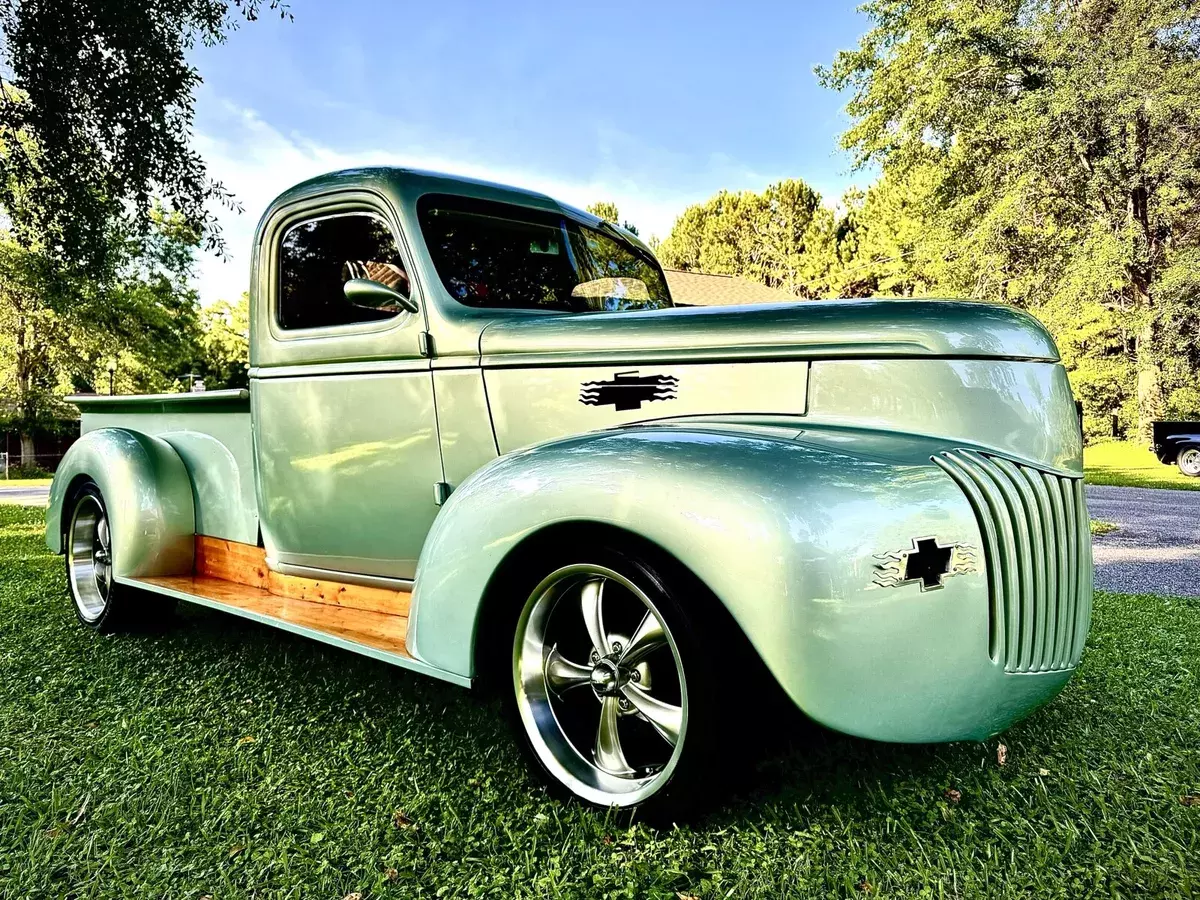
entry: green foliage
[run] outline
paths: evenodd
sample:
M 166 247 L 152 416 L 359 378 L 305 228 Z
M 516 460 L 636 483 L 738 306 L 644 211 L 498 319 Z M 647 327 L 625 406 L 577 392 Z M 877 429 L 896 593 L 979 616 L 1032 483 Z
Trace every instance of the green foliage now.
M 938 223 L 929 243 L 946 251 L 941 283 L 964 288 L 971 297 L 1019 304 L 1049 321 L 1090 414 L 1129 413 L 1132 403 L 1141 422 L 1193 402 L 1197 370 L 1195 343 L 1200 276 L 1196 264 L 1200 222 L 1200 22 L 1195 3 L 1170 0 L 1116 0 L 1071 4 L 1031 0 L 993 0 L 965 5 L 947 0 L 874 0 L 863 7 L 873 25 L 855 50 L 843 52 L 820 76 L 827 85 L 852 94 L 847 107 L 853 121 L 843 140 L 861 163 L 878 163 L 888 179 L 931 178 L 924 221 Z
M 81 307 L 87 306 L 89 298 L 80 297 L 83 285 L 57 266 L 42 252 L 25 248 L 0 232 L 0 422 L 25 434 L 50 428 L 66 411 L 57 400 L 64 388 L 63 375 L 74 369 L 79 358 L 72 345 L 72 320 Z
M 219 301 L 201 310 L 197 343 L 197 354 L 193 369 L 204 381 L 208 389 L 232 388 L 247 388 L 249 384 L 249 295 L 245 293 L 237 304 Z
M 704 203 L 688 207 L 676 221 L 668 237 L 655 249 L 664 266 L 689 271 L 742 275 L 802 296 L 816 296 L 815 286 L 832 265 L 836 242 L 834 214 L 822 207 L 820 196 L 801 180 L 788 180 L 770 185 L 760 194 L 748 191 L 736 193 L 721 191 Z
M 32 434 L 56 430 L 75 411 L 60 398 L 71 392 L 108 392 L 111 365 L 113 386 L 118 393 L 169 391 L 182 388 L 182 376 L 196 369 L 212 378 L 214 385 L 245 384 L 245 334 L 249 323 L 244 300 L 238 307 L 218 306 L 201 313 L 195 291 L 189 286 L 197 237 L 178 214 L 154 210 L 149 233 L 122 231 L 119 222 L 111 223 L 106 258 L 113 266 L 99 279 L 79 266 L 60 263 L 42 250 L 25 247 L 6 232 L 0 232 L 0 423 L 22 433 L 22 454 L 32 453 Z
M 750 898 L 943 897 L 997 900 L 1037 897 L 1193 897 L 1200 889 L 1195 861 L 1200 809 L 1181 800 L 1200 793 L 1200 601 L 1098 594 L 1092 632 L 1079 674 L 1049 706 L 995 740 L 949 745 L 888 745 L 837 735 L 784 717 L 773 724 L 791 744 L 769 755 L 741 796 L 698 823 L 660 830 L 553 800 L 532 780 L 502 724 L 499 706 L 465 691 L 225 614 L 187 606 L 167 631 L 102 639 L 78 626 L 69 607 L 61 565 L 42 545 L 42 510 L 0 506 L 0 799 L 0 893 L 13 897 L 345 898 L 458 897 Z M 1006 765 L 997 765 L 998 741 L 1008 748 Z
M 201 78 L 186 56 L 193 45 L 219 43 L 240 18 L 252 20 L 265 8 L 287 14 L 280 0 L 74 0 L 70 2 L 11 0 L 0 6 L 4 61 L 11 77 L 0 82 L 0 138 L 11 150 L 0 159 L 0 205 L 7 211 L 15 238 L 24 246 L 39 246 L 54 259 L 85 264 L 93 274 L 107 265 L 105 257 L 112 248 L 109 233 L 113 219 L 129 217 L 139 234 L 151 229 L 158 199 L 180 213 L 184 223 L 216 249 L 222 247 L 207 201 L 233 202 L 224 187 L 208 178 L 202 158 L 190 147 L 195 89 Z
M 7 472 L 7 477 L 0 478 L 0 487 L 10 487 L 42 485 L 48 485 L 52 483 L 52 473 L 36 465 L 17 465 L 10 466 Z
M 628 222 L 621 223 L 619 210 L 616 204 L 610 201 L 599 201 L 586 206 L 586 211 L 599 218 L 621 227 L 635 236 L 639 233 L 637 227 Z
M 613 224 L 619 224 L 620 220 L 619 210 L 616 204 L 610 201 L 598 201 L 587 206 L 586 211 L 599 218 L 608 221 Z

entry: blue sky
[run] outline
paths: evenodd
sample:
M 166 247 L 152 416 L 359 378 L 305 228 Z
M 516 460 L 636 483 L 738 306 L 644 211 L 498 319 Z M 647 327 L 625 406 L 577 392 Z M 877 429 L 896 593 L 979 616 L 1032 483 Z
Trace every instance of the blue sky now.
M 196 144 L 214 175 L 234 191 L 246 212 L 221 216 L 232 255 L 226 263 L 206 255 L 198 270 L 202 302 L 238 297 L 248 284 L 249 245 L 258 214 L 276 194 L 302 178 L 349 165 L 396 163 L 472 175 L 537 189 L 580 206 L 601 199 L 613 200 L 643 234 L 664 236 L 683 208 L 723 188 L 759 190 L 782 177 L 802 177 L 832 202 L 849 184 L 866 182 L 836 145 L 844 126 L 843 98 L 818 86 L 811 70 L 853 44 L 867 25 L 851 4 L 804 2 L 673 3 L 388 2 L 384 0 L 289 0 L 295 21 L 266 18 L 235 31 L 226 44 L 192 54 L 204 80 L 197 101 Z

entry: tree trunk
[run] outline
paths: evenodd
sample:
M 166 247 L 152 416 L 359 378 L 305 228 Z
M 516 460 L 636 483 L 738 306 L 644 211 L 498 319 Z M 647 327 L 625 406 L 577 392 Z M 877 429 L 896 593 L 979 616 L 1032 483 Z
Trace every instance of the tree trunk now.
M 1164 401 L 1162 386 L 1162 369 L 1157 354 L 1158 330 L 1155 318 L 1155 305 L 1152 290 L 1163 263 L 1162 256 L 1163 249 L 1157 231 L 1151 220 L 1151 192 L 1148 186 L 1145 169 L 1150 136 L 1150 122 L 1147 108 L 1142 108 L 1135 113 L 1132 123 L 1132 165 L 1138 176 L 1129 194 L 1128 215 L 1143 243 L 1143 259 L 1134 263 L 1130 271 L 1135 303 L 1146 313 L 1145 324 L 1136 338 L 1136 354 L 1138 417 L 1138 440 L 1148 446 L 1151 442 L 1151 423 L 1162 416 Z
M 1151 441 L 1151 423 L 1162 416 L 1164 398 L 1162 394 L 1161 375 L 1161 367 L 1155 357 L 1156 329 L 1151 321 L 1140 332 L 1136 341 L 1138 423 L 1137 433 L 1138 441 L 1148 446 Z
M 22 432 L 20 435 L 20 468 L 31 469 L 36 466 L 36 459 L 34 437 L 30 434 Z

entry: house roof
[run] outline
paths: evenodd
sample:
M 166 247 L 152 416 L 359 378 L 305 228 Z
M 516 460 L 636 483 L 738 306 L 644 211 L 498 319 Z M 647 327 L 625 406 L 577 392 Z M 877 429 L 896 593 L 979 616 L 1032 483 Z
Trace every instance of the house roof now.
M 676 305 L 703 306 L 743 305 L 797 301 L 796 297 L 789 293 L 739 276 L 706 274 L 669 269 L 664 269 L 672 299 Z

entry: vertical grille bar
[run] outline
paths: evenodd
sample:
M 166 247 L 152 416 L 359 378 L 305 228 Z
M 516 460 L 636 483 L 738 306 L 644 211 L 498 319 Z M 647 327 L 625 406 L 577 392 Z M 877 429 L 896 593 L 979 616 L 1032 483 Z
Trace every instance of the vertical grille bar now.
M 1056 548 L 1062 545 L 1058 542 L 1054 514 L 1047 491 L 1038 471 L 1022 466 L 1019 472 L 1029 486 L 1036 500 L 1037 510 L 1037 520 L 1044 531 L 1040 554 L 1042 577 L 1043 601 L 1039 608 L 1039 633 L 1041 640 L 1041 647 L 1036 659 L 1036 667 L 1040 672 L 1057 668 L 1056 648 L 1058 633 L 1058 621 L 1061 604 L 1057 580 Z
M 1082 479 L 1074 484 L 1077 503 L 1077 514 L 1080 523 L 1079 534 L 1081 587 L 1078 599 L 1079 613 L 1076 623 L 1077 631 L 1072 653 L 1072 660 L 1076 661 L 1081 657 L 1090 625 L 1093 599 L 1093 569 L 1090 521 L 1086 508 L 1086 500 Z
M 991 454 L 963 449 L 944 452 L 933 460 L 962 488 L 979 522 L 987 565 L 990 596 L 989 621 L 989 654 L 1010 673 L 1057 671 L 1077 664 L 1082 652 L 1091 617 L 1091 539 L 1082 479 L 1050 473 Z
M 1007 659 L 1005 600 L 1007 593 L 1005 570 L 1003 566 L 992 562 L 1005 558 L 1005 537 L 998 533 L 995 518 L 989 504 L 989 499 L 980 488 L 969 469 L 958 456 L 948 451 L 943 457 L 933 459 L 960 487 L 966 494 L 981 527 L 989 586 L 989 657 L 997 662 Z
M 1079 529 L 1077 500 L 1074 486 L 1064 482 L 1061 486 L 1068 525 L 1068 534 L 1069 538 L 1063 550 L 1069 561 L 1072 573 L 1072 581 L 1070 585 L 1072 599 L 1077 600 L 1080 588 L 1080 559 L 1077 540 L 1071 539 L 1077 534 Z M 1068 646 L 1073 648 L 1075 644 L 1075 630 L 1078 624 L 1076 615 L 1070 624 L 1068 638 Z
M 1053 561 L 1056 571 L 1057 590 L 1060 594 L 1055 618 L 1054 669 L 1066 665 L 1071 644 L 1071 612 L 1075 595 L 1071 579 L 1071 568 L 1066 554 L 1069 538 L 1073 533 L 1067 527 L 1060 479 L 1043 472 L 1041 477 L 1052 511 L 1055 528 L 1055 557 Z
M 1041 512 L 1029 484 L 1020 470 L 1008 460 L 997 457 L 992 460 L 1008 477 L 1020 500 L 1028 544 L 1028 559 L 1023 571 L 1028 571 L 1030 577 L 1025 584 L 1022 598 L 1023 628 L 1027 628 L 1029 636 L 1027 643 L 1023 638 L 1022 671 L 1039 671 L 1042 667 L 1046 641 L 1046 616 L 1049 606 L 1045 572 L 1045 540 Z
M 967 497 L 974 497 L 975 512 L 986 540 L 985 555 L 989 577 L 991 610 L 989 645 L 998 649 L 993 659 L 1005 662 L 1019 654 L 1019 617 L 1011 612 L 1012 598 L 1019 593 L 1018 574 L 1013 564 L 1018 556 L 1011 518 L 999 489 L 985 472 L 957 453 L 949 452 L 937 461 L 962 485 L 972 486 Z
M 1016 544 L 1016 556 L 1012 566 L 1018 573 L 1018 592 L 1009 596 L 1010 607 L 1009 611 L 1018 624 L 1018 640 L 1019 653 L 1009 659 L 1011 671 L 1028 672 L 1032 661 L 1033 641 L 1035 590 L 1032 558 L 1033 554 L 1029 530 L 1029 515 L 1020 496 L 1004 471 L 991 460 L 973 451 L 967 451 L 964 455 L 987 473 L 996 485 L 1005 502 Z

